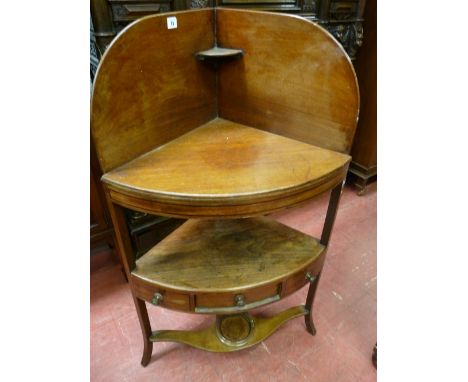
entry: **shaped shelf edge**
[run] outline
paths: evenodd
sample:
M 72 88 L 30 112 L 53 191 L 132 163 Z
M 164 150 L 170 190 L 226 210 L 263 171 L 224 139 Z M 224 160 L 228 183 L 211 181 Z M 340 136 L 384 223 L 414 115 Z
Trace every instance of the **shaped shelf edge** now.
M 215 46 L 213 48 L 195 53 L 196 58 L 200 61 L 209 61 L 218 62 L 225 59 L 236 59 L 242 57 L 244 53 L 242 49 L 223 48 Z

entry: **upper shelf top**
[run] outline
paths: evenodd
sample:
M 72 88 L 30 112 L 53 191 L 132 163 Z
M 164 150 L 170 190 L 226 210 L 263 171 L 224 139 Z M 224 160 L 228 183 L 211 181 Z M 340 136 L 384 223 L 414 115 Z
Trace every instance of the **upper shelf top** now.
M 111 188 L 111 194 L 125 194 L 126 204 L 136 200 L 151 201 L 151 208 L 156 208 L 153 212 L 173 216 L 187 217 L 250 216 L 273 211 L 302 201 L 337 184 L 343 179 L 350 159 L 348 155 L 317 147 L 281 136 L 219 118 L 217 118 L 142 156 L 105 174 L 102 179 Z
M 102 58 L 93 87 L 91 114 L 91 129 L 96 150 L 103 173 L 108 172 L 151 150 L 184 134 L 217 116 L 331 150 L 346 153 L 350 151 L 358 114 L 359 98 L 356 77 L 351 63 L 342 48 L 331 35 L 320 27 L 304 19 L 287 15 L 244 10 L 216 8 L 186 11 L 143 17 L 125 29 L 111 44 Z M 197 52 L 203 59 L 216 65 L 228 59 L 230 64 L 219 66 L 219 71 L 200 63 L 196 56 Z M 177 28 L 168 28 L 167 17 L 176 18 Z M 231 59 L 241 54 L 242 59 Z
M 218 8 L 186 11 L 143 17 L 125 29 L 110 45 L 102 59 L 94 82 L 91 113 L 91 128 L 97 154 L 112 201 L 125 207 L 152 214 L 183 217 L 233 218 L 261 215 L 298 204 L 339 184 L 345 176 L 350 157 L 346 153 L 350 150 L 358 116 L 359 92 L 352 64 L 341 46 L 321 27 L 299 17 L 262 12 Z M 196 53 L 214 63 L 243 54 L 242 59 L 233 61 L 216 69 L 198 62 Z M 177 19 L 176 27 L 168 27 L 168 17 Z

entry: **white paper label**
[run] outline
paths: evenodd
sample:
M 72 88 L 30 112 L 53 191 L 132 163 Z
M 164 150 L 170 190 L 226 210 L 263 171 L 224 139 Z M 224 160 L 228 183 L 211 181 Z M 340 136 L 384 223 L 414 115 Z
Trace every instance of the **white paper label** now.
M 167 28 L 170 29 L 176 29 L 177 27 L 177 18 L 175 17 L 167 17 Z

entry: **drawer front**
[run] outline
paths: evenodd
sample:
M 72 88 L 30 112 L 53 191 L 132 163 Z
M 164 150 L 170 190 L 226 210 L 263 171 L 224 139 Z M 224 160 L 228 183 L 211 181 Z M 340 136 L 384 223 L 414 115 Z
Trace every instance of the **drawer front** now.
M 148 284 L 137 278 L 133 277 L 132 281 L 137 297 L 151 303 L 154 299 L 155 295 L 158 294 L 161 296 L 157 301 L 157 305 L 165 308 L 182 311 L 190 311 L 190 295 L 188 294 L 181 293 L 168 290 Z
M 170 3 L 172 2 L 162 0 L 157 2 L 134 1 L 129 0 L 123 1 L 109 0 L 112 10 L 112 14 L 114 22 L 119 23 L 128 23 L 146 15 L 155 14 L 163 12 L 167 12 L 171 10 Z
M 284 280 L 257 287 L 253 287 L 247 290 L 238 292 L 202 293 L 184 293 L 166 289 L 149 283 L 138 277 L 132 275 L 132 282 L 137 297 L 158 306 L 170 309 L 188 312 L 192 312 L 206 314 L 233 314 L 252 309 L 277 301 L 281 298 L 285 297 L 301 288 L 310 281 L 305 277 L 308 273 L 312 276 L 317 276 L 321 271 L 325 257 L 325 251 L 313 263 Z
M 357 13 L 359 2 L 357 1 L 335 1 L 330 4 L 330 11 L 329 9 L 330 14 L 349 14 L 353 15 Z
M 252 309 L 258 305 L 259 306 L 279 300 L 280 296 L 279 297 L 280 284 L 275 283 L 251 289 L 244 292 L 234 293 L 216 293 L 205 294 L 201 293 L 196 295 L 195 300 L 195 311 L 199 313 L 215 313 L 219 311 L 221 313 L 233 313 L 237 311 Z
M 312 276 L 315 277 L 319 274 L 323 266 L 325 258 L 325 253 L 322 253 L 318 259 L 311 264 L 306 268 L 296 273 L 290 277 L 284 282 L 281 296 L 285 297 L 293 293 L 301 288 L 310 282 L 306 277 L 308 273 Z

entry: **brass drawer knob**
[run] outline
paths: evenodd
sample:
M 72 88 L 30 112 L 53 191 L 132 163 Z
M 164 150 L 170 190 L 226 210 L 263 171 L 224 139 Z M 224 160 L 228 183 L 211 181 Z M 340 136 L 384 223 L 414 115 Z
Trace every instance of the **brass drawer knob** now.
M 163 296 L 159 293 L 155 293 L 151 301 L 152 304 L 157 306 L 163 299 Z
M 305 277 L 308 281 L 312 283 L 316 278 L 315 276 L 311 276 L 313 275 L 309 272 L 307 272 L 305 276 Z
M 236 295 L 235 297 L 235 301 L 237 306 L 241 306 L 240 307 L 245 305 L 245 299 L 243 295 Z

